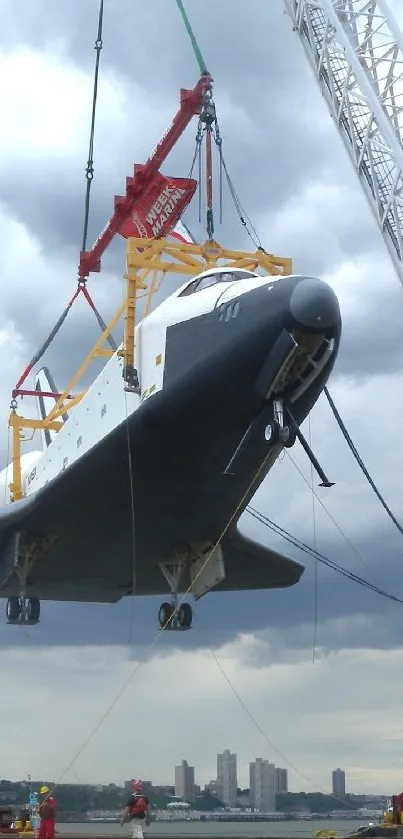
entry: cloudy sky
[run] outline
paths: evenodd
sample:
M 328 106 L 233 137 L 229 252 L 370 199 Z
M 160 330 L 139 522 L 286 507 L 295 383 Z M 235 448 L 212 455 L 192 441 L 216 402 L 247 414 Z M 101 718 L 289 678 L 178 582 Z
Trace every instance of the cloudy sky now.
M 400 675 L 403 663 L 403 609 L 319 567 L 317 647 L 313 665 L 315 564 L 245 514 L 242 527 L 253 535 L 278 546 L 307 565 L 302 582 L 291 591 L 211 596 L 197 604 L 194 631 L 176 636 L 156 635 L 157 598 L 126 602 L 114 607 L 44 604 L 40 626 L 24 631 L 0 624 L 0 756 L 3 775 L 15 779 L 27 776 L 102 782 L 136 776 L 172 783 L 174 764 L 185 758 L 195 765 L 198 783 L 216 776 L 215 753 L 227 747 L 237 752 L 239 783 L 248 784 L 247 761 L 260 755 L 288 767 L 291 790 L 329 789 L 332 768 L 344 767 L 350 792 L 397 792 L 402 788 Z M 294 270 L 324 277 L 339 294 L 344 322 L 343 342 L 330 390 L 363 458 L 396 515 L 401 515 L 403 458 L 401 442 L 403 296 L 381 238 L 280 0 L 188 1 L 188 9 L 215 82 L 215 96 L 228 169 L 267 250 L 294 258 Z M 9 393 L 22 369 L 73 293 L 80 245 L 98 1 L 51 3 L 40 0 L 0 1 L 2 28 L 0 39 L 0 114 L 0 240 L 2 256 L 0 407 L 0 450 L 6 460 Z M 179 88 L 195 84 L 197 68 L 174 3 L 169 0 L 121 0 L 120 4 L 106 2 L 90 237 L 93 241 L 111 213 L 113 195 L 121 190 L 134 162 L 144 161 L 177 110 Z M 310 467 L 297 446 L 279 462 L 254 500 L 254 506 L 310 544 L 315 530 L 318 549 L 346 567 L 403 597 L 402 541 L 355 464 L 323 398 L 304 427 L 335 488 L 318 489 L 313 518 Z M 60 386 L 97 333 L 90 313 L 80 303 L 46 358 Z M 105 318 L 121 298 L 125 248 L 117 243 L 105 259 L 103 273 L 91 279 L 90 290 Z M 163 170 L 171 175 L 186 175 L 193 155 L 195 128 L 191 126 Z M 235 247 L 250 246 L 228 201 L 219 240 Z M 196 202 L 184 219 L 200 239 Z M 112 709 L 70 769 L 69 765 L 111 705 Z M 266 736 L 261 735 L 227 683 L 233 686 Z

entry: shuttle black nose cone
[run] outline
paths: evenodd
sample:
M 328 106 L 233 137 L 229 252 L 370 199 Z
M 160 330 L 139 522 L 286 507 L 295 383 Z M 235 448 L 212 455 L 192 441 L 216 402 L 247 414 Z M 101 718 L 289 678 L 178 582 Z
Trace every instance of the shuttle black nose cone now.
M 291 295 L 290 306 L 291 315 L 298 325 L 312 329 L 326 329 L 336 325 L 340 319 L 340 313 L 339 304 L 336 296 L 331 287 L 319 279 L 313 278 L 304 278 L 298 284 Z

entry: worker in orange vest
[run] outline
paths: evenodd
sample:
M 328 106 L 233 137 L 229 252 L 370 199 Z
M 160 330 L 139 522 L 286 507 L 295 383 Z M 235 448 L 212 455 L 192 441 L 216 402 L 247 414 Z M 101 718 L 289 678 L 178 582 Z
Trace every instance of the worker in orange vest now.
M 143 839 L 143 825 L 149 825 L 149 802 L 147 797 L 143 792 L 142 781 L 133 781 L 133 791 L 122 813 L 121 825 L 123 825 L 127 817 L 130 817 L 132 828 L 132 839 Z
M 54 839 L 55 835 L 56 807 L 56 801 L 50 794 L 50 789 L 44 784 L 40 789 L 39 814 L 40 818 L 39 839 Z

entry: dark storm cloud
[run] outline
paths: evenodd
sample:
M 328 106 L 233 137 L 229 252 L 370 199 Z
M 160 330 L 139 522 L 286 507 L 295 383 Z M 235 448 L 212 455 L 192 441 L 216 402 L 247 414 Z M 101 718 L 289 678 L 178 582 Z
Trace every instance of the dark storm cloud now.
M 401 333 L 403 317 L 403 296 L 397 275 L 395 285 L 386 287 L 384 276 L 380 275 L 378 288 L 367 295 L 362 295 L 355 312 L 351 313 L 344 326 L 342 343 L 335 373 L 338 376 L 347 376 L 352 380 L 367 379 L 376 375 L 396 374 L 401 372 L 403 363 L 403 348 L 401 342 Z
M 196 0 L 189 0 L 187 10 L 209 70 L 213 76 L 219 73 L 224 80 L 235 80 L 239 91 L 261 102 L 267 90 L 261 86 L 249 87 L 249 79 L 265 79 L 267 87 L 279 87 L 287 79 L 295 80 L 295 69 L 300 63 L 297 52 L 289 54 L 284 43 L 284 31 L 292 32 L 291 22 L 284 12 L 282 3 L 265 5 L 258 0 L 252 0 L 246 5 L 240 0 L 218 4 L 213 0 L 206 0 L 202 5 Z M 138 0 L 121 0 L 118 9 L 111 3 L 105 3 L 102 61 L 128 76 L 166 90 L 171 90 L 171 75 L 183 85 L 189 84 L 184 79 L 197 75 L 198 68 L 178 10 L 170 0 L 157 0 L 147 5 Z M 45 0 L 22 0 L 18 7 L 2 2 L 3 18 L 7 23 L 1 34 L 1 43 L 14 48 L 22 43 L 40 50 L 55 48 L 69 57 L 79 66 L 91 68 L 93 56 L 91 50 L 96 36 L 99 0 L 90 0 L 85 5 L 78 0 L 58 6 L 49 5 Z
M 49 158 L 30 169 L 29 179 L 21 169 L 20 161 L 16 161 L 8 168 L 7 177 L 3 176 L 1 180 L 1 199 L 11 217 L 23 222 L 31 233 L 40 241 L 49 255 L 60 254 L 62 250 L 72 261 L 72 269 L 75 270 L 78 263 L 77 253 L 81 247 L 84 212 L 84 197 L 85 181 L 81 172 L 63 170 L 59 163 Z M 91 209 L 95 224 L 102 229 L 102 215 L 98 204 L 94 201 Z M 19 187 L 24 178 L 23 196 Z
M 242 3 L 231 5 L 231 16 L 225 4 L 219 8 L 210 0 L 206 5 L 192 4 L 189 13 L 194 20 L 194 26 L 214 68 L 217 104 L 227 163 L 245 207 L 251 215 L 277 205 L 297 193 L 304 182 L 338 157 L 340 150 L 336 143 L 330 159 L 326 135 L 332 136 L 332 126 L 328 125 L 324 134 L 317 131 L 315 114 L 320 98 L 295 35 L 280 2 L 269 9 L 255 0 L 253 12 Z M 106 13 L 101 72 L 117 71 L 124 75 L 127 87 L 127 125 L 121 127 L 125 135 L 122 147 L 131 145 L 138 150 L 144 133 L 150 137 L 149 145 L 143 149 L 141 160 L 158 140 L 168 123 L 154 136 L 149 125 L 142 125 L 130 102 L 130 81 L 135 80 L 144 90 L 157 115 L 162 106 L 175 115 L 180 85 L 192 86 L 197 77 L 190 48 L 177 11 L 167 0 L 146 8 L 143 4 L 128 2 L 119 7 L 119 14 Z M 21 199 L 19 162 L 11 162 L 0 191 L 11 210 L 49 247 L 77 243 L 81 225 L 84 182 L 81 173 L 86 158 L 87 144 L 85 139 L 82 164 L 76 160 L 66 172 L 50 158 L 36 163 L 36 170 L 24 179 L 24 200 Z M 61 39 L 69 59 L 89 72 L 94 58 L 90 43 L 96 19 L 97 3 L 86 4 L 85 9 L 77 2 L 52 11 L 45 3 L 26 3 L 26 15 L 7 10 L 15 22 L 8 29 L 6 37 L 14 44 L 23 43 L 38 49 L 56 49 Z M 115 162 L 116 181 L 105 180 L 100 163 L 106 154 L 119 157 L 119 150 L 108 148 L 108 138 L 98 132 L 92 225 L 95 236 L 111 213 L 113 193 L 121 191 L 126 171 Z M 185 174 L 193 149 L 190 127 L 185 143 L 170 157 L 173 170 Z M 139 30 L 149 33 L 150 37 L 139 37 Z M 44 19 L 46 28 L 36 22 Z M 312 107 L 312 120 L 306 117 Z M 157 21 L 164 21 L 164 27 L 158 26 Z
M 209 644 L 217 646 L 231 641 L 236 634 L 245 632 L 262 633 L 269 629 L 275 631 L 274 652 L 280 654 L 284 647 L 299 650 L 306 649 L 312 643 L 314 614 L 314 560 L 266 531 L 260 534 L 260 540 L 275 547 L 303 564 L 306 568 L 300 583 L 290 589 L 253 592 L 210 594 L 194 605 L 195 618 L 193 631 L 186 633 L 167 633 L 150 649 L 157 633 L 157 615 L 161 597 L 126 599 L 115 605 L 70 604 L 43 602 L 40 624 L 23 632 L 17 627 L 4 626 L 0 618 L 0 646 L 43 645 L 126 645 L 129 653 L 143 658 L 167 648 L 197 649 Z M 318 645 L 327 651 L 350 647 L 363 647 L 383 649 L 400 647 L 403 622 L 403 605 L 396 604 L 342 577 L 319 564 L 318 612 L 319 616 Z M 340 541 L 329 540 L 321 544 L 321 552 L 372 583 L 403 599 L 403 585 L 396 583 L 400 578 L 401 537 L 395 537 L 388 527 L 378 533 L 376 540 L 357 540 L 356 546 L 365 560 L 365 565 L 359 563 L 349 550 L 340 547 Z M 245 513 L 244 522 L 251 518 Z

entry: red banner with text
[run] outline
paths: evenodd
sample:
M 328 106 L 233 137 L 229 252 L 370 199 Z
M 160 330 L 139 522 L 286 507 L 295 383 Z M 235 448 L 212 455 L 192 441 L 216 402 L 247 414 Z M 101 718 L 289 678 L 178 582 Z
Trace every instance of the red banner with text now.
M 197 180 L 186 178 L 168 178 L 158 172 L 141 198 L 137 203 L 129 218 L 123 222 L 119 232 L 123 237 L 160 238 L 168 236 L 175 226 L 195 193 L 197 186 Z

